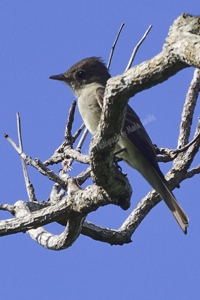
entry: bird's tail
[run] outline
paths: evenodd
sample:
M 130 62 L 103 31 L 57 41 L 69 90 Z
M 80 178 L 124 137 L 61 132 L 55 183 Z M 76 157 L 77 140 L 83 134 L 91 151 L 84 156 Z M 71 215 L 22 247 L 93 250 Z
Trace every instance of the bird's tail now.
M 187 228 L 189 225 L 189 220 L 187 215 L 175 198 L 173 194 L 169 189 L 166 183 L 162 181 L 163 185 L 164 188 L 160 192 L 158 191 L 162 197 L 168 207 L 172 213 L 174 217 L 185 234 L 187 234 Z

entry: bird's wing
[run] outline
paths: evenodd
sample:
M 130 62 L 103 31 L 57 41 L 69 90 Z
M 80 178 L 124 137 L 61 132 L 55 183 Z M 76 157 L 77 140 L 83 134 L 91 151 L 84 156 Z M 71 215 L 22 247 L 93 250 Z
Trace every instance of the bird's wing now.
M 122 132 L 123 137 L 129 140 L 143 155 L 149 162 L 157 171 L 157 172 L 162 174 L 158 165 L 157 160 L 156 153 L 153 145 L 151 140 L 146 131 L 140 119 L 137 115 L 129 105 L 127 105 L 127 109 L 126 113 L 125 120 Z
M 104 96 L 105 88 L 101 87 L 98 87 L 96 90 L 96 94 L 97 98 L 96 96 L 99 105 L 102 110 L 103 107 L 103 100 Z

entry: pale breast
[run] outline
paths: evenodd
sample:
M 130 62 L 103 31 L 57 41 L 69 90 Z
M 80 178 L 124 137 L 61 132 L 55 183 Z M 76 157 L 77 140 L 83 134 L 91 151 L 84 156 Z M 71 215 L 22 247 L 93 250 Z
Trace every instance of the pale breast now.
M 100 86 L 98 85 L 93 83 L 93 84 L 88 85 L 83 89 L 81 94 L 79 98 L 78 99 L 78 105 L 79 111 L 85 124 L 87 128 L 91 133 L 92 134 L 94 134 L 98 125 L 100 118 L 101 113 L 101 109 L 96 98 L 96 88 Z

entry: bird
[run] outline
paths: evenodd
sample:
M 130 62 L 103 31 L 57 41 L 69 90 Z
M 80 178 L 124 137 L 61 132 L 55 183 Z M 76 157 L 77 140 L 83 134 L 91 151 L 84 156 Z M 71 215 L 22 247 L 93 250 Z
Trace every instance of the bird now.
M 129 166 L 137 170 L 158 193 L 164 201 L 185 234 L 187 233 L 187 228 L 189 225 L 189 220 L 187 215 L 177 201 L 170 189 L 168 183 L 159 167 L 155 150 L 151 140 L 144 127 L 140 119 L 130 106 L 127 104 L 124 124 L 118 141 L 116 146 L 116 150 L 125 148 L 126 150 L 117 155 L 124 160 Z M 86 127 L 93 136 L 99 123 L 103 104 L 103 97 L 107 81 L 111 76 L 107 68 L 100 57 L 89 57 L 78 62 L 71 67 L 64 73 L 57 75 L 50 76 L 49 79 L 59 80 L 65 82 L 71 89 L 78 101 L 78 108 Z

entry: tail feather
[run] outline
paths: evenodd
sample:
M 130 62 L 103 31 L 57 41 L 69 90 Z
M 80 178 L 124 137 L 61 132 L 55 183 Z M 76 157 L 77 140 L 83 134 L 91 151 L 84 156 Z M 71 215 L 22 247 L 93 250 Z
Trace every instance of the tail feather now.
M 168 207 L 172 213 L 174 217 L 185 234 L 187 234 L 187 228 L 189 225 L 189 220 L 186 213 L 184 211 L 177 201 L 172 193 L 164 182 L 163 181 L 164 188 L 165 186 L 165 191 L 164 195 L 161 194 L 162 197 Z
M 152 173 L 152 168 L 151 171 L 151 176 L 146 177 L 147 180 L 154 188 L 160 195 L 166 204 L 176 220 L 184 233 L 187 234 L 187 228 L 189 225 L 189 220 L 187 215 L 180 205 L 179 204 L 171 191 L 168 186 L 168 182 L 164 178 L 163 174 L 154 168 Z

